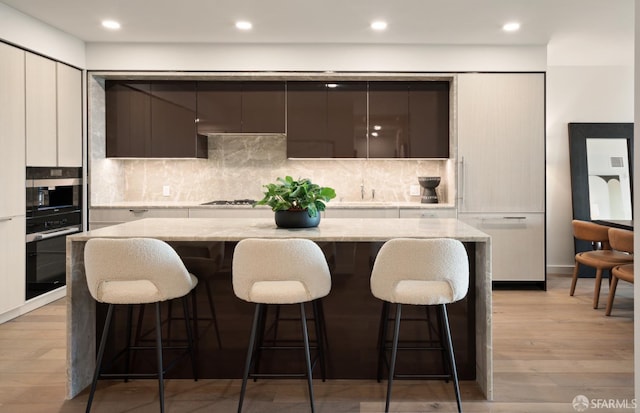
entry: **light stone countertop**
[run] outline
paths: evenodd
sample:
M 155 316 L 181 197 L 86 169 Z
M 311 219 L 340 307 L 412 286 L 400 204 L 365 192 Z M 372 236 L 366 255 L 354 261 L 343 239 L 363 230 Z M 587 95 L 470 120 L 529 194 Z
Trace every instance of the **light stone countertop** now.
M 318 241 L 369 242 L 378 242 L 400 237 L 419 238 L 435 238 L 439 237 L 459 239 L 464 242 L 485 242 L 489 239 L 488 235 L 456 219 L 384 218 L 363 218 L 346 220 L 342 218 L 323 218 L 318 227 L 312 228 L 286 229 L 278 228 L 272 218 L 148 218 L 102 228 L 69 236 L 72 241 L 83 240 L 98 237 L 122 238 L 127 237 L 144 237 L 157 238 L 169 241 L 236 241 L 246 238 L 256 237 L 261 238 L 285 238 L 289 237 L 306 238 Z

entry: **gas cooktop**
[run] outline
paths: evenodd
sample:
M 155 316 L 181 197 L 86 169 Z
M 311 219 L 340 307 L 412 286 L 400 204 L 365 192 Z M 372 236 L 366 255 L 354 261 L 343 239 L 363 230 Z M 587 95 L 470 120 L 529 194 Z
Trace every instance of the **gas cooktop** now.
M 216 200 L 208 202 L 201 204 L 202 205 L 252 205 L 256 203 L 256 201 L 251 199 L 238 199 L 236 200 Z

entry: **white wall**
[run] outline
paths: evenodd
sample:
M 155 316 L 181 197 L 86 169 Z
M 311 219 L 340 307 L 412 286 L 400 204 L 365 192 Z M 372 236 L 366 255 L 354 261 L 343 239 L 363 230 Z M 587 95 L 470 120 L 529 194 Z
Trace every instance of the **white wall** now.
M 12 8 L 0 2 L 0 39 L 20 47 L 59 61 L 81 68 L 85 68 L 85 43 L 78 39 L 64 32 L 43 23 Z

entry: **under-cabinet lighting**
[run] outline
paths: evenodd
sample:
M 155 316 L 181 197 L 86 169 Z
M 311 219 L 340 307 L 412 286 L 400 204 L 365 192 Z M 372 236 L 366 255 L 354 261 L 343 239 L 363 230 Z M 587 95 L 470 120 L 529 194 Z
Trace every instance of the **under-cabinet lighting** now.
M 101 24 L 105 28 L 113 30 L 117 30 L 121 28 L 121 26 L 119 22 L 112 20 L 103 20 Z
M 252 23 L 247 21 L 239 21 L 235 23 L 235 27 L 240 30 L 250 30 L 252 27 Z
M 375 125 L 373 126 L 374 130 L 378 131 L 382 129 L 382 126 L 378 125 Z
M 503 25 L 503 30 L 507 32 L 511 32 L 518 31 L 520 28 L 520 23 L 516 22 L 510 22 Z
M 376 137 L 379 136 L 378 132 L 372 132 L 371 135 L 372 137 Z
M 327 83 L 326 86 L 328 88 L 337 88 L 338 85 L 334 83 Z

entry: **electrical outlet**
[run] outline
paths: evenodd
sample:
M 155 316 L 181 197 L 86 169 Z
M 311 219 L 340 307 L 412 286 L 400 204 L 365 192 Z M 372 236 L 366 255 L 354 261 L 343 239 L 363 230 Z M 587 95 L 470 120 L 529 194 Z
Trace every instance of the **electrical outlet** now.
M 410 185 L 410 190 L 409 188 L 410 196 L 420 196 L 420 186 L 418 185 Z
M 162 195 L 166 197 L 170 196 L 171 192 L 170 190 L 170 186 L 168 185 L 163 185 L 162 190 Z

